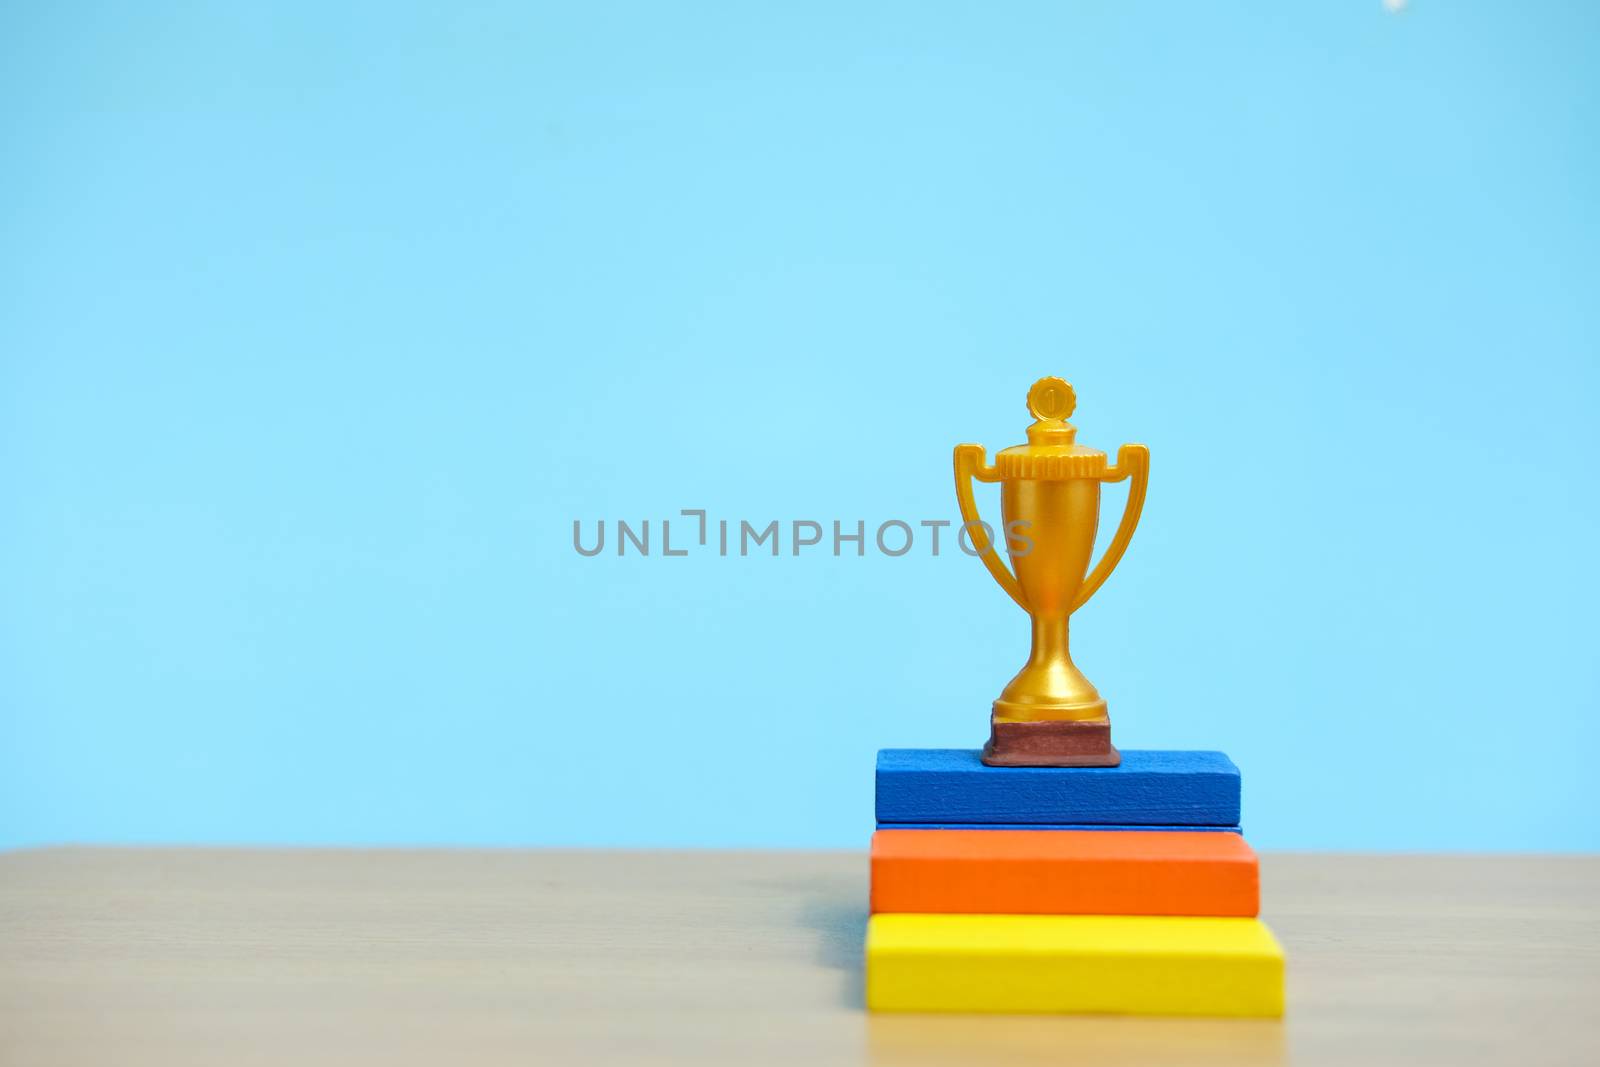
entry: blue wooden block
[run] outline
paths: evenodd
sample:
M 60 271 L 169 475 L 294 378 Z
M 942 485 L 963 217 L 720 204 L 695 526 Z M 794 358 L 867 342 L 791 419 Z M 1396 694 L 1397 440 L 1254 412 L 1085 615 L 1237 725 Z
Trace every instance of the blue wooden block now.
M 1138 827 L 1237 826 L 1240 814 L 1240 773 L 1222 752 L 1123 750 L 1121 766 L 1111 768 L 985 767 L 977 750 L 920 749 L 884 749 L 878 753 L 876 780 L 876 818 L 882 825 L 931 824 L 948 827 L 1061 824 Z
M 1154 829 L 1165 831 L 1221 832 L 1242 833 L 1242 827 L 1238 825 L 1179 825 L 1165 824 L 1160 826 L 1123 824 L 1068 824 L 1054 823 L 1048 824 L 994 823 L 974 824 L 959 824 L 947 822 L 931 823 L 890 823 L 878 822 L 875 829 L 884 830 L 1019 830 L 1050 831 L 1057 830 L 1080 831 L 1148 831 Z

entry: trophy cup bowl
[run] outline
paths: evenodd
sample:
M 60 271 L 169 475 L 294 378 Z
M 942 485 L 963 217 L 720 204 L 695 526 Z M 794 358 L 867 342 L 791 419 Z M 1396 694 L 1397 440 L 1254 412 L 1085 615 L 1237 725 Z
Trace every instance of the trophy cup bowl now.
M 1106 701 L 1070 658 L 1069 617 L 1095 593 L 1121 559 L 1139 519 L 1147 486 L 1148 450 L 1142 445 L 1122 445 L 1116 466 L 1107 466 L 1105 453 L 1075 443 L 1076 429 L 1064 420 L 1076 407 L 1072 387 L 1061 378 L 1043 378 L 1029 391 L 1028 406 L 1037 421 L 1028 430 L 1029 443 L 1000 451 L 993 467 L 986 464 L 982 445 L 957 445 L 954 456 L 958 501 L 969 537 L 996 581 L 1031 616 L 1032 640 L 1029 659 L 992 704 L 990 740 L 983 753 L 984 763 L 994 766 L 1117 766 L 1121 758 L 1111 743 Z M 1132 478 L 1121 524 L 1099 563 L 1089 570 L 1098 523 L 1101 483 Z M 1001 561 L 988 528 L 978 516 L 971 481 L 1001 482 L 1001 506 L 1010 571 Z
M 1015 537 L 1008 539 L 1008 552 L 1017 581 L 1029 605 L 1033 631 L 1032 652 L 1027 663 L 1005 688 L 995 706 L 995 713 L 1006 721 L 1091 720 L 1105 717 L 1106 703 L 1068 656 L 1068 623 L 1071 606 L 1086 577 L 1098 524 L 1099 482 L 1079 479 L 1062 481 L 1018 481 L 1005 483 L 1001 489 L 1002 515 L 1008 530 L 1025 531 L 1030 544 Z

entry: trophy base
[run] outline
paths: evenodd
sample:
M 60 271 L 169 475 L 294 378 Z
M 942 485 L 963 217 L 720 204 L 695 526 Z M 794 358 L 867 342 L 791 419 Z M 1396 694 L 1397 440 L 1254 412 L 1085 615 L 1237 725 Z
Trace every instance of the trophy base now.
M 991 736 L 981 755 L 983 764 L 994 767 L 1115 767 L 1121 764 L 1120 752 L 1111 744 L 1109 718 L 1091 720 L 1043 721 L 1000 721 L 991 719 Z

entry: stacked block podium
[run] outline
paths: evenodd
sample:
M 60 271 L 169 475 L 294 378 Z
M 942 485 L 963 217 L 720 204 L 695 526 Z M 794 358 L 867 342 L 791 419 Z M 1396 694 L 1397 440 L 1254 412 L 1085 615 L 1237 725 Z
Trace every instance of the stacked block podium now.
M 1258 916 L 1258 860 L 1240 832 L 1240 774 L 1228 757 L 1216 752 L 1124 751 L 1118 768 L 987 767 L 969 750 L 882 750 L 876 776 L 877 824 L 871 851 L 871 913 L 867 938 L 866 991 L 869 1010 L 912 1012 L 1107 1013 L 1278 1017 L 1283 1011 L 1284 952 Z

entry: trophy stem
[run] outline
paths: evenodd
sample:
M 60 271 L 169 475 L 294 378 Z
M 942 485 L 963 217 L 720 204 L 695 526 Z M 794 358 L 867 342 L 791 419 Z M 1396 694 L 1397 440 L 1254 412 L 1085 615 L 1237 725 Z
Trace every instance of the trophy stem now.
M 1045 667 L 1052 663 L 1071 663 L 1069 648 L 1069 616 L 1042 617 L 1032 615 L 1032 642 L 1029 661 L 1029 666 Z
M 994 703 L 989 744 L 983 752 L 983 762 L 992 766 L 1047 766 L 1058 767 L 1117 766 L 1121 757 L 1112 745 L 1105 700 L 1070 660 L 1068 615 L 1033 615 L 1032 620 L 1032 644 L 1028 662 Z

